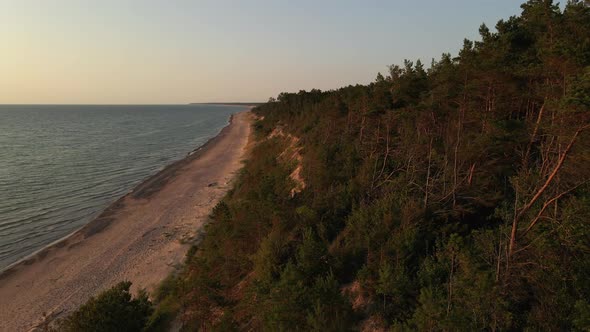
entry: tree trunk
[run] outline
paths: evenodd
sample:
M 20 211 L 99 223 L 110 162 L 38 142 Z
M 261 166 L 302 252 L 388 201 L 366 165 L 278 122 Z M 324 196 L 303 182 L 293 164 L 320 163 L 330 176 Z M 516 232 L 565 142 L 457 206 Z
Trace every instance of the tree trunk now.
M 520 220 L 537 201 L 549 186 L 552 182 L 561 168 L 564 162 L 575 142 L 580 133 L 586 129 L 590 127 L 590 124 L 582 127 L 577 130 L 564 151 L 560 156 L 558 161 L 556 165 L 551 173 L 548 177 L 545 182 L 537 191 L 531 200 L 518 211 L 515 215 L 512 225 L 510 241 L 508 252 L 508 263 L 511 259 L 515 249 L 518 225 Z
M 424 203 L 424 207 L 427 207 L 428 203 L 429 191 L 429 187 L 430 183 L 429 182 L 430 178 L 431 166 L 432 146 L 433 139 L 431 136 L 429 146 L 428 160 L 428 163 L 426 179 L 425 187 L 424 191 L 425 191 Z

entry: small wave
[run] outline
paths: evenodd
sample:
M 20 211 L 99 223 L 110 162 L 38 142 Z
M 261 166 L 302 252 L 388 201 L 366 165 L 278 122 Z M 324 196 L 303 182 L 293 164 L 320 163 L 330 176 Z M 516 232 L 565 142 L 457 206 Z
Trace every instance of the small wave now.
M 229 116 L 235 109 L 224 109 L 207 106 L 112 106 L 29 106 L 3 112 L 8 106 L 0 105 L 3 118 L 0 124 L 2 146 L 10 146 L 0 157 L 3 171 L 0 175 L 0 271 L 16 261 L 69 234 L 91 220 L 110 204 L 147 178 L 164 168 L 166 164 L 184 157 L 219 131 L 226 123 Z

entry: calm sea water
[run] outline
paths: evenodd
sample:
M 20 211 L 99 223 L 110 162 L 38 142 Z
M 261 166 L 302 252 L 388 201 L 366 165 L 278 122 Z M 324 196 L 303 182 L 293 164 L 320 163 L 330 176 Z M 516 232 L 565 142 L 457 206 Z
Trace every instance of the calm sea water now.
M 144 179 L 154 174 L 168 164 L 183 157 L 215 135 L 228 123 L 229 115 L 244 108 L 208 105 L 142 106 L 116 106 L 0 105 L 0 270 L 83 226 L 95 217 L 112 202 L 129 191 Z

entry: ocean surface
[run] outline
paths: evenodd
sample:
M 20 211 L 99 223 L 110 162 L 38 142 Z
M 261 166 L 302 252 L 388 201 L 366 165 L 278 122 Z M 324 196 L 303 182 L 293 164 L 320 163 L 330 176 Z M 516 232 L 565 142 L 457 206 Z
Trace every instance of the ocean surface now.
M 111 203 L 128 192 L 148 177 L 156 173 L 167 165 L 184 157 L 214 136 L 227 124 L 231 114 L 244 109 L 243 107 L 208 105 L 134 105 L 114 106 L 80 105 L 0 105 L 0 270 L 80 228 L 94 218 Z

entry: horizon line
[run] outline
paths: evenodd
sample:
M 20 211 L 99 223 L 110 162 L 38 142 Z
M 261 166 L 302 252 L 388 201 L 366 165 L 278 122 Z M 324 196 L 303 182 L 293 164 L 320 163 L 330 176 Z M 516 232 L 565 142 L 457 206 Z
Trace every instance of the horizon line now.
M 0 103 L 0 106 L 164 106 L 168 105 L 172 106 L 193 105 L 213 105 L 244 106 L 256 104 L 263 104 L 266 102 L 190 102 L 188 103 L 112 103 L 114 104 L 108 103 Z

